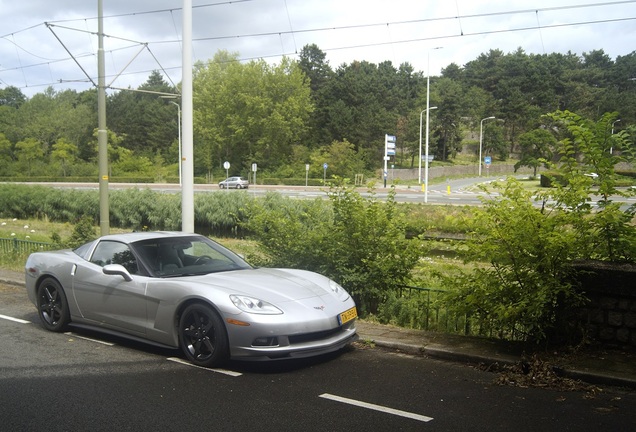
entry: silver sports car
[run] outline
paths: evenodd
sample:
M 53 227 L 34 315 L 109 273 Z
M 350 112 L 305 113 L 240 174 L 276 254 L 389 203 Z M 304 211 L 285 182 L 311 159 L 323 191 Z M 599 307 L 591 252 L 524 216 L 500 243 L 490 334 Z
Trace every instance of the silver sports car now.
M 262 360 L 312 356 L 338 350 L 356 339 L 356 307 L 350 295 L 337 283 L 319 274 L 302 270 L 254 268 L 233 252 L 201 235 L 172 232 L 141 232 L 105 236 L 72 250 L 32 253 L 25 265 L 27 295 L 37 308 L 39 316 L 45 328 L 55 332 L 63 331 L 68 325 L 85 326 L 173 348 L 180 348 L 191 362 L 206 367 L 218 366 L 229 358 Z

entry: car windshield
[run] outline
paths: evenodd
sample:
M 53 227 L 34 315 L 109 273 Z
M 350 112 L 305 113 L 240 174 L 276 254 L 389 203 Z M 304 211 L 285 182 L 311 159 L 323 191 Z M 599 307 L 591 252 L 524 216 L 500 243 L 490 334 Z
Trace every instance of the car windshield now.
M 155 276 L 162 277 L 172 277 L 190 275 L 197 275 L 251 268 L 252 267 L 237 255 L 219 244 L 201 236 L 185 236 L 183 237 L 170 237 L 139 241 L 132 244 L 137 254 Z

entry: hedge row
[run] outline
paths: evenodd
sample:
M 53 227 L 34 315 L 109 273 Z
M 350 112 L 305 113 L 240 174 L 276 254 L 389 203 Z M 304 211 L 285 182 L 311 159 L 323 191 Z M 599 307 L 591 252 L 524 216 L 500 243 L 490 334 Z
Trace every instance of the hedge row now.
M 42 186 L 18 184 L 19 185 L 0 184 L 0 216 L 24 219 L 32 218 L 75 223 L 85 216 L 92 217 L 97 225 L 99 218 L 99 191 L 93 190 L 59 189 Z M 114 190 L 109 192 L 109 221 L 111 226 L 136 230 L 181 230 L 181 196 L 177 194 L 167 194 L 134 188 L 125 190 Z M 207 233 L 215 235 L 236 235 L 241 233 L 241 227 L 248 217 L 249 202 L 255 198 L 244 192 L 230 194 L 212 193 L 195 194 L 195 225 L 197 232 Z

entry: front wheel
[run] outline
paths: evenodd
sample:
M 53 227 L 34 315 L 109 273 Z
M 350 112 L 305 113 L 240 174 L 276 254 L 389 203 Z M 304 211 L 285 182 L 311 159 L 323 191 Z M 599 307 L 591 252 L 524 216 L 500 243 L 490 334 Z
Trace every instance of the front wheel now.
M 62 287 L 57 280 L 50 278 L 45 278 L 39 285 L 37 291 L 37 306 L 39 318 L 46 329 L 55 332 L 61 332 L 65 330 L 66 326 L 70 321 L 70 313 L 66 295 Z
M 217 312 L 209 306 L 204 304 L 197 303 L 188 306 L 183 312 L 179 321 L 179 340 L 180 346 L 189 361 L 199 366 L 208 367 L 214 367 L 223 364 L 229 357 L 229 350 L 228 339 L 224 324 Z

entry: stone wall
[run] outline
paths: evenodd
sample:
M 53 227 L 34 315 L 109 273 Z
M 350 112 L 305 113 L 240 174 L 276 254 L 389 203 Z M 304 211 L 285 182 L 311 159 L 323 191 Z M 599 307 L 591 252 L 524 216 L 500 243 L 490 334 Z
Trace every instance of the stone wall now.
M 594 263 L 577 264 L 577 278 L 585 295 L 589 299 L 589 303 L 583 307 L 578 315 L 581 323 L 587 331 L 588 338 L 606 345 L 618 347 L 623 347 L 627 346 L 636 347 L 636 265 L 628 264 Z

